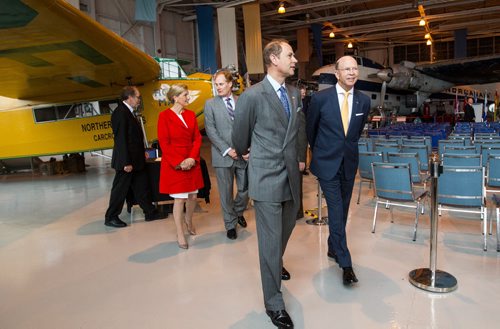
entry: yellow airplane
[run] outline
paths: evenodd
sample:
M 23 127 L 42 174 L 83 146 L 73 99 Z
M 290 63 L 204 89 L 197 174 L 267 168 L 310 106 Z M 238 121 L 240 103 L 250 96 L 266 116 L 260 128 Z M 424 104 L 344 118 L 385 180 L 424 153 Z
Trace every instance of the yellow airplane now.
M 125 40 L 102 26 L 63 0 L 9 0 L 1 5 L 9 18 L 0 22 L 0 121 L 2 135 L 0 142 L 0 159 L 71 153 L 108 149 L 113 147 L 113 137 L 110 120 L 110 113 L 117 105 L 117 97 L 122 87 L 129 84 L 139 85 L 142 96 L 142 116 L 146 135 L 149 143 L 157 138 L 157 119 L 160 112 L 169 106 L 165 96 L 171 84 L 180 83 L 188 85 L 191 98 L 190 109 L 196 113 L 200 129 L 204 128 L 203 106 L 206 100 L 214 95 L 211 75 L 202 73 L 186 75 L 175 59 L 155 59 L 147 55 Z M 239 76 L 238 88 L 243 87 L 243 81 Z

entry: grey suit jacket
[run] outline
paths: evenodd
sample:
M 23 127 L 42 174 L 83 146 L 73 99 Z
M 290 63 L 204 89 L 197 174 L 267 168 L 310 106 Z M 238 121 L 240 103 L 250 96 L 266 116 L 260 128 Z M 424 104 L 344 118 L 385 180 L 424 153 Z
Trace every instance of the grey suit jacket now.
M 256 201 L 280 202 L 290 200 L 299 201 L 300 175 L 298 167 L 297 152 L 298 117 L 297 113 L 300 109 L 301 100 L 299 91 L 291 86 L 287 86 L 291 115 L 290 120 L 287 119 L 283 106 L 269 81 L 265 77 L 263 80 L 245 91 L 239 98 L 236 107 L 232 136 L 233 144 L 238 154 L 246 154 L 250 147 L 250 157 L 248 166 L 249 188 L 249 196 Z
M 233 128 L 233 121 L 228 114 L 224 100 L 219 95 L 206 101 L 204 109 L 205 123 L 205 130 L 211 142 L 212 164 L 213 167 L 230 167 L 234 164 L 236 167 L 243 168 L 248 164 L 242 159 L 235 161 L 228 155 L 223 156 L 223 153 L 230 148 L 234 148 L 232 143 L 231 136 Z M 233 95 L 235 102 L 238 98 Z

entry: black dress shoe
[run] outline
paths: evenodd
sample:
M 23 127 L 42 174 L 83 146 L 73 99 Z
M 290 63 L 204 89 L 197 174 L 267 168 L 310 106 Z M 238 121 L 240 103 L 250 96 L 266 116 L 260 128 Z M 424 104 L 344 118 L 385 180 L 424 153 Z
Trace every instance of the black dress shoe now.
M 292 321 L 286 310 L 282 309 L 284 310 L 274 311 L 266 310 L 266 313 L 270 318 L 273 324 L 279 328 L 293 328 L 294 326 Z
M 329 251 L 328 250 L 327 255 L 328 257 L 332 259 L 336 262 L 338 263 L 338 257 L 335 252 Z
M 284 280 L 290 280 L 291 276 L 289 272 L 283 267 L 282 270 L 281 275 L 281 279 Z
M 237 238 L 237 234 L 236 229 L 233 228 L 228 230 L 226 235 L 228 236 L 226 237 L 232 240 L 235 240 Z
M 350 285 L 356 282 L 358 282 L 358 280 L 352 268 L 353 267 L 347 267 L 343 268 L 343 284 L 346 285 Z
M 112 217 L 114 218 L 106 218 L 105 221 L 105 225 L 108 226 L 117 228 L 126 227 L 127 225 L 126 223 L 121 220 L 117 217 Z
M 145 214 L 145 221 L 152 221 L 167 218 L 168 216 L 168 214 L 166 214 L 155 209 L 150 213 Z
M 244 217 L 242 216 L 238 216 L 238 224 L 245 228 L 247 227 L 247 223 Z

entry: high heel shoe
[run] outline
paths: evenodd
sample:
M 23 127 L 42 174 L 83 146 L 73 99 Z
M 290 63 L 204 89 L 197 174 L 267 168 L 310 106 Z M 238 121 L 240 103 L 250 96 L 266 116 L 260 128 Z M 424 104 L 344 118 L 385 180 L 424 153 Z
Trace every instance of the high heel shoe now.
M 186 224 L 187 230 L 190 235 L 197 235 L 196 231 L 193 225 L 191 224 L 193 223 L 189 224 L 187 223 L 189 222 L 185 222 Z
M 180 242 L 178 236 L 177 239 L 178 247 L 182 249 L 188 249 L 189 245 L 188 247 L 188 244 L 186 240 L 185 243 L 182 243 Z

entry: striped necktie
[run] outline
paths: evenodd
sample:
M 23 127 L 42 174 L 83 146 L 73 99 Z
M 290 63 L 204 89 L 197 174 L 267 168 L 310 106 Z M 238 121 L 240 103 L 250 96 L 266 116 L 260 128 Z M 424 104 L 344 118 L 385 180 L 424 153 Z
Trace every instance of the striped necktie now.
M 290 108 L 287 95 L 286 89 L 282 86 L 279 88 L 280 94 L 280 100 L 284 108 L 287 118 L 290 119 Z
M 232 121 L 233 119 L 234 121 L 234 110 L 231 102 L 231 98 L 229 97 L 227 97 L 226 100 L 226 107 L 229 115 Z
M 350 92 L 346 92 L 348 93 L 345 93 L 344 101 L 343 102 L 341 112 L 342 121 L 345 134 L 346 135 L 347 135 L 349 124 L 349 108 L 348 99 Z

